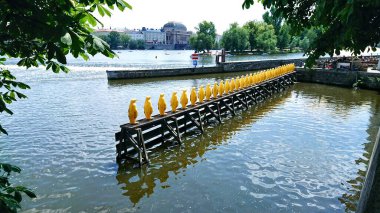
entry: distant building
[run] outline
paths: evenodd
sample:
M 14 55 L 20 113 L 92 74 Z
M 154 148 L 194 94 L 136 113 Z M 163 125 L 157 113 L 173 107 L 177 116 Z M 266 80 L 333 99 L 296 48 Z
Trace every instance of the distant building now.
M 95 30 L 93 34 L 97 36 L 104 35 L 106 35 L 107 36 L 110 32 L 115 31 L 115 32 L 124 33 L 124 31 L 123 30 L 115 29 L 97 29 L 99 30 Z
M 189 39 L 193 32 L 187 30 L 186 26 L 181 23 L 172 21 L 167 23 L 160 29 L 151 29 L 144 27 L 140 30 L 114 29 L 101 29 L 95 30 L 94 35 L 100 36 L 101 35 L 107 35 L 113 31 L 119 32 L 121 34 L 125 34 L 130 36 L 132 40 L 144 40 L 146 45 L 147 49 L 189 49 Z
M 220 43 L 222 38 L 222 35 L 216 34 L 215 41 L 216 43 Z
M 187 30 L 186 26 L 181 23 L 171 21 L 173 22 L 169 22 L 164 25 L 162 30 L 166 33 L 166 40 L 167 44 L 172 45 L 174 45 L 174 49 L 184 49 L 189 48 L 189 39 L 192 34 L 192 32 Z
M 138 30 L 139 31 L 133 30 L 128 30 L 130 31 L 126 31 L 125 33 L 130 36 L 132 40 L 145 40 L 144 37 L 144 35 L 142 31 Z
M 166 44 L 166 33 L 161 31 L 162 30 L 148 29 L 144 31 L 142 31 L 142 32 L 144 36 L 144 39 L 147 44 Z

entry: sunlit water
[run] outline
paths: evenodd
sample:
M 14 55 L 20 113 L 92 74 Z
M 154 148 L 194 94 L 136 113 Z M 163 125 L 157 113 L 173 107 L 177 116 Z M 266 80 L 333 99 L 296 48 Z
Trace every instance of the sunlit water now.
M 0 151 L 1 160 L 20 166 L 24 170 L 12 180 L 30 187 L 37 193 L 38 198 L 33 200 L 25 198 L 22 203 L 24 212 L 53 210 L 50 212 L 101 212 L 304 212 L 341 212 L 354 210 L 380 119 L 380 97 L 377 92 L 333 87 L 321 85 L 297 83 L 286 91 L 273 97 L 264 103 L 243 112 L 221 124 L 208 127 L 203 135 L 197 133 L 187 138 L 182 146 L 159 148 L 150 154 L 151 165 L 142 169 L 119 168 L 115 162 L 115 148 L 114 133 L 119 131 L 119 125 L 128 122 L 127 111 L 130 98 L 137 98 L 141 118 L 143 101 L 146 95 L 152 95 L 152 103 L 156 103 L 161 92 L 168 98 L 171 92 L 230 77 L 231 75 L 215 75 L 138 80 L 107 81 L 104 69 L 91 63 L 87 66 L 83 65 L 69 74 L 53 74 L 40 70 L 25 71 L 16 69 L 15 73 L 19 80 L 25 81 L 33 88 L 25 92 L 30 98 L 12 104 L 13 116 L 1 116 L 1 122 L 11 135 L 1 136 Z M 111 64 L 123 63 L 110 61 Z

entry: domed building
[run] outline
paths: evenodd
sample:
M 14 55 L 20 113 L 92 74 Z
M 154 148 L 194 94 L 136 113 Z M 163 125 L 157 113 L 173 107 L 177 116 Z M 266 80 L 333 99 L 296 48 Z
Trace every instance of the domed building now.
M 165 24 L 162 29 L 166 34 L 166 43 L 174 46 L 173 49 L 185 49 L 189 48 L 189 39 L 192 34 L 192 32 L 187 30 L 186 26 L 181 23 L 172 21 Z
M 163 27 L 164 31 L 182 31 L 186 32 L 187 30 L 186 26 L 181 23 L 177 22 L 172 22 L 174 21 L 166 23 Z

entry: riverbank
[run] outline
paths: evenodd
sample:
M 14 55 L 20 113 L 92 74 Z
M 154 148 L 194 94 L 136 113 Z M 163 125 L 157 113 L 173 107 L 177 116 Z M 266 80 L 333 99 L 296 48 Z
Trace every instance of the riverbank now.
M 371 72 L 359 71 L 349 71 L 326 69 L 316 69 L 296 68 L 297 81 L 302 82 L 313 83 L 317 83 L 331 85 L 346 87 L 357 87 L 365 89 L 376 90 L 380 90 L 380 72 L 376 71 Z

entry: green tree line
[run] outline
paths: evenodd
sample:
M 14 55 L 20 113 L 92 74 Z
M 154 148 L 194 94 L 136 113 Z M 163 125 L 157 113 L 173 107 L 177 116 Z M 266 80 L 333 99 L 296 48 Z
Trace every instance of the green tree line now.
M 276 12 L 273 7 L 263 15 L 263 21 L 250 21 L 241 26 L 236 23 L 232 23 L 229 28 L 224 32 L 223 32 L 220 44 L 215 41 L 216 34 L 215 25 L 211 22 L 204 21 L 200 23 L 196 29 L 196 34 L 190 38 L 190 44 L 195 51 L 208 51 L 213 48 L 223 48 L 228 51 L 235 52 L 242 52 L 247 50 L 251 51 L 266 52 L 287 51 L 291 52 L 296 51 L 307 51 L 309 48 L 311 43 L 317 38 L 321 31 L 320 28 L 312 27 L 305 29 L 301 33 L 297 33 L 282 19 L 284 18 L 273 16 Z
M 140 39 L 136 40 L 132 39 L 131 38 L 129 35 L 125 34 L 119 34 L 121 33 L 115 31 L 111 31 L 109 34 L 105 35 L 100 35 L 99 38 L 100 38 L 108 44 L 111 48 L 112 49 L 129 49 L 133 50 L 138 49 L 145 49 L 145 41 Z

